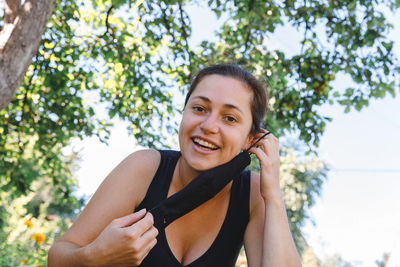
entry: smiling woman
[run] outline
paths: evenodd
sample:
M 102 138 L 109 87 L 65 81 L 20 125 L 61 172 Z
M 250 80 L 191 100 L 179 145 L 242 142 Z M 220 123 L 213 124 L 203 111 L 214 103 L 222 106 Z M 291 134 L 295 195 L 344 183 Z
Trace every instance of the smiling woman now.
M 179 142 L 183 160 L 195 171 L 203 171 L 224 163 L 232 159 L 240 150 L 244 150 L 249 144 L 253 137 L 250 133 L 252 123 L 251 102 L 253 93 L 243 82 L 231 77 L 213 74 L 205 77 L 199 82 L 186 103 L 179 131 Z
M 183 266 L 234 266 L 240 249 L 244 243 L 249 266 L 300 266 L 300 261 L 289 228 L 279 185 L 279 146 L 277 138 L 270 134 L 258 142 L 259 147 L 249 149 L 260 161 L 261 174 L 244 171 L 238 175 L 211 199 L 169 224 L 165 224 L 157 209 L 147 212 L 170 196 L 182 190 L 204 172 L 231 161 L 241 150 L 245 150 L 268 131 L 260 128 L 267 108 L 266 92 L 262 84 L 249 73 L 237 65 L 214 65 L 201 70 L 193 81 L 185 101 L 185 106 L 179 132 L 180 151 L 166 151 L 144 150 L 131 154 L 108 175 L 72 227 L 54 244 L 49 253 L 49 266 Z

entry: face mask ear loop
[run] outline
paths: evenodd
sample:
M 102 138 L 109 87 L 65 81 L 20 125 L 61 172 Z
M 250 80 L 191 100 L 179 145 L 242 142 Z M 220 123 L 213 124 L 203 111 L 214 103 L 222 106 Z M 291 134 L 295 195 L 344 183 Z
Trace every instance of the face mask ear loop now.
M 262 139 L 269 134 L 271 134 L 271 132 L 268 132 L 266 133 L 255 142 L 246 150 L 247 152 L 253 147 Z

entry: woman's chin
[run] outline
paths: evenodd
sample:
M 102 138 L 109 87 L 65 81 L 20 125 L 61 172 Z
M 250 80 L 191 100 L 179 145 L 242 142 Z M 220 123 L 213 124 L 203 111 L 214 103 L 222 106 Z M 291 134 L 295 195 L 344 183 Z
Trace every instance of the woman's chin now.
M 194 170 L 198 172 L 202 172 L 210 169 L 216 166 L 216 160 L 208 157 L 205 157 L 201 155 L 195 155 L 197 156 L 188 158 L 187 162 L 193 170 Z

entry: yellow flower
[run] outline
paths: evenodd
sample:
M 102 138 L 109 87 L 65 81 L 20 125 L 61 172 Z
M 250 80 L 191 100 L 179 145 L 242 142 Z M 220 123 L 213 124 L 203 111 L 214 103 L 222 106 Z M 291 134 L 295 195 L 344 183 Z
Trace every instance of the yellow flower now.
M 39 246 L 43 243 L 45 239 L 45 235 L 41 233 L 36 233 L 32 236 L 32 240 L 34 240 Z
M 31 220 L 29 219 L 30 220 L 25 221 L 24 225 L 25 225 L 30 229 L 34 228 L 33 227 L 33 224 Z
M 21 259 L 20 261 L 20 265 L 28 263 L 28 259 L 24 259 L 24 260 Z

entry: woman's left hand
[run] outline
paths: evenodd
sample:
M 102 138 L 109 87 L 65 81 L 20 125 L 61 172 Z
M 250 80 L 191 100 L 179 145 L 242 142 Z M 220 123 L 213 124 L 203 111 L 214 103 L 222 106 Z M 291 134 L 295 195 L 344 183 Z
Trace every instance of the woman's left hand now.
M 279 179 L 280 167 L 279 142 L 277 138 L 272 134 L 268 134 L 256 144 L 257 145 L 248 151 L 255 154 L 258 159 L 260 163 L 260 170 L 261 168 L 260 177 L 261 178 L 260 187 L 261 195 L 265 200 L 278 197 L 281 198 L 280 183 Z M 256 140 L 269 131 L 263 129 L 260 133 L 256 134 L 253 140 Z

